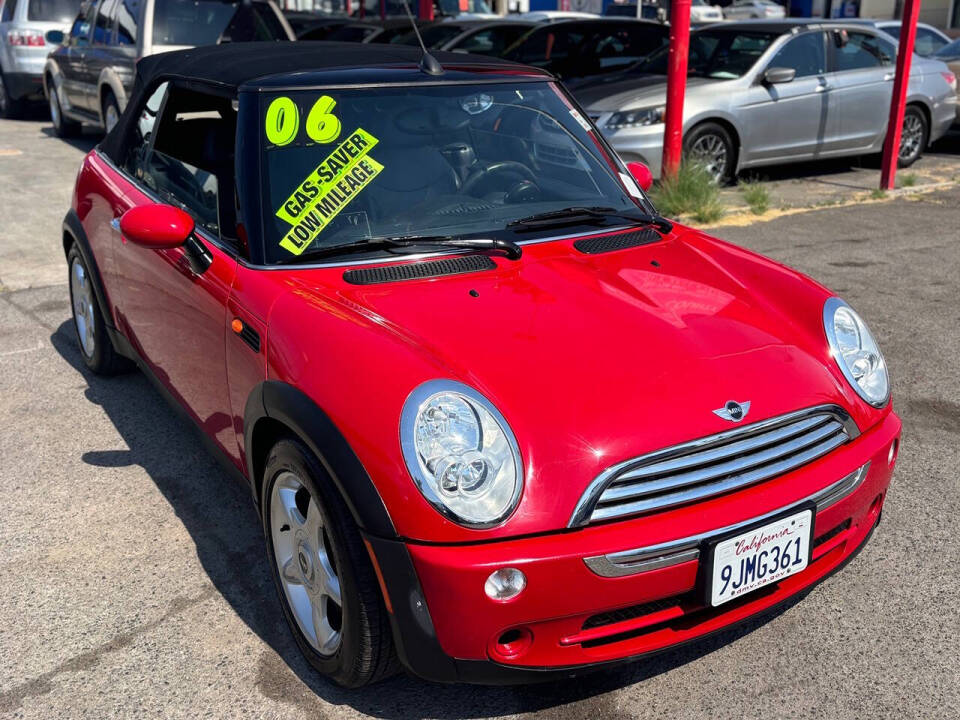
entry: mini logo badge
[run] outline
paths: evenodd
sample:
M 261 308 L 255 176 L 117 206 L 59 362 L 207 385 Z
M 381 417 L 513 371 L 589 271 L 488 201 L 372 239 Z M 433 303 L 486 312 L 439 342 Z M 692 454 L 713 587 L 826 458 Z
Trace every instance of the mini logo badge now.
M 742 403 L 731 400 L 727 402 L 722 408 L 713 410 L 714 414 L 722 418 L 731 422 L 739 422 L 744 419 L 749 411 L 751 403 L 748 401 Z

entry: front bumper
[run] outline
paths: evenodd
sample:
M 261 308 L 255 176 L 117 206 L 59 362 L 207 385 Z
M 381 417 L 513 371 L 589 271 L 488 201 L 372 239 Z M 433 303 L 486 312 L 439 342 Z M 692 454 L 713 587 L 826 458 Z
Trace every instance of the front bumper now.
M 788 475 L 727 496 L 645 517 L 547 535 L 465 546 L 427 545 L 368 538 L 383 584 L 401 658 L 412 672 L 432 680 L 491 683 L 530 681 L 574 674 L 654 653 L 713 633 L 768 610 L 808 589 L 847 562 L 865 542 L 879 518 L 899 444 L 900 420 L 890 412 L 882 422 L 835 452 Z M 705 607 L 701 599 L 703 544 L 699 556 L 677 556 L 665 565 L 643 550 L 693 539 L 705 544 L 721 530 L 820 496 L 867 465 L 855 483 L 819 503 L 814 530 L 815 544 L 810 564 L 804 571 L 719 608 Z M 482 590 L 489 573 L 503 567 L 520 567 L 528 579 L 526 590 L 508 602 L 492 601 Z M 607 572 L 597 558 L 616 560 L 625 556 L 647 558 L 623 571 Z M 524 642 L 503 643 L 504 636 Z

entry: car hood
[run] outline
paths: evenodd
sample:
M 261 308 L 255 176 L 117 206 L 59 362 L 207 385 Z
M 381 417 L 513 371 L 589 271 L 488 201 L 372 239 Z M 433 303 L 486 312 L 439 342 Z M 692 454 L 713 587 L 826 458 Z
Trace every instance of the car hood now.
M 596 113 L 664 105 L 666 101 L 666 78 L 660 75 L 620 75 L 592 83 L 574 87 L 572 91 L 579 102 L 591 113 Z M 687 83 L 686 92 L 689 99 L 702 92 L 714 95 L 717 91 L 717 85 L 729 81 L 691 77 Z
M 829 359 L 821 321 L 827 290 L 791 270 L 692 232 L 687 237 L 620 252 L 589 256 L 575 251 L 568 240 L 527 246 L 520 261 L 497 258 L 497 270 L 423 280 L 359 286 L 342 283 L 333 295 L 342 312 L 357 313 L 350 326 L 365 325 L 374 335 L 367 347 L 353 344 L 349 373 L 372 376 L 393 386 L 369 396 L 363 441 L 375 447 L 373 461 L 380 461 L 385 449 L 395 445 L 399 406 L 415 386 L 433 378 L 451 378 L 475 387 L 498 407 L 516 434 L 527 476 L 520 508 L 495 534 L 521 534 L 563 528 L 590 480 L 610 465 L 654 450 L 730 429 L 730 424 L 713 413 L 730 400 L 751 403 L 750 422 L 823 403 L 857 406 L 857 400 Z M 384 414 L 384 438 L 370 440 L 372 407 Z M 450 540 L 418 525 L 397 529 L 411 537 Z M 383 332 L 394 335 L 394 350 L 383 350 Z

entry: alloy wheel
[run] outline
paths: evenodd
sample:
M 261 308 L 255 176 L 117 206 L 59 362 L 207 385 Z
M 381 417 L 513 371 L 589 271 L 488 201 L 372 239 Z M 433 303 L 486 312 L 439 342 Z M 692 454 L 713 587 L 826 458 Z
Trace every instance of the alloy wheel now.
M 904 118 L 899 153 L 899 158 L 903 160 L 909 159 L 920 151 L 924 133 L 922 120 L 916 114 L 909 114 Z
M 341 646 L 343 613 L 341 587 L 326 528 L 327 519 L 318 501 L 296 475 L 289 471 L 284 471 L 277 478 L 272 489 L 270 501 L 270 530 L 277 569 L 289 607 L 298 627 L 313 649 L 325 656 L 333 655 Z
M 707 170 L 716 182 L 721 182 L 725 175 L 727 164 L 727 148 L 723 138 L 716 134 L 708 133 L 698 137 L 691 147 L 689 154 L 690 159 L 698 163 Z
M 88 358 L 93 357 L 96 347 L 94 320 L 94 300 L 91 282 L 83 265 L 78 259 L 74 259 L 70 272 L 70 282 L 75 324 L 82 350 Z

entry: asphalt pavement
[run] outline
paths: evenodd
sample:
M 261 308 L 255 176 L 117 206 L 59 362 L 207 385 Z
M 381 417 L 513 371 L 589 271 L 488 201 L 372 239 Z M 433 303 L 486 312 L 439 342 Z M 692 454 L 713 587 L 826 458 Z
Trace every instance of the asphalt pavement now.
M 869 544 L 847 567 L 794 604 L 738 629 L 654 659 L 564 683 L 504 688 L 433 685 L 403 675 L 360 691 L 345 691 L 316 676 L 302 660 L 286 629 L 268 572 L 261 529 L 246 490 L 223 473 L 192 431 L 139 373 L 103 380 L 84 370 L 73 334 L 59 228 L 79 161 L 95 140 L 91 135 L 69 144 L 48 136 L 45 123 L 0 121 L 0 591 L 0 717 L 449 718 L 517 717 L 570 718 L 960 718 L 960 557 L 956 519 L 960 511 L 960 188 L 873 204 L 811 211 L 755 225 L 718 230 L 722 237 L 796 267 L 841 293 L 871 323 L 892 372 L 894 403 L 904 422 L 902 452 L 881 523 Z

